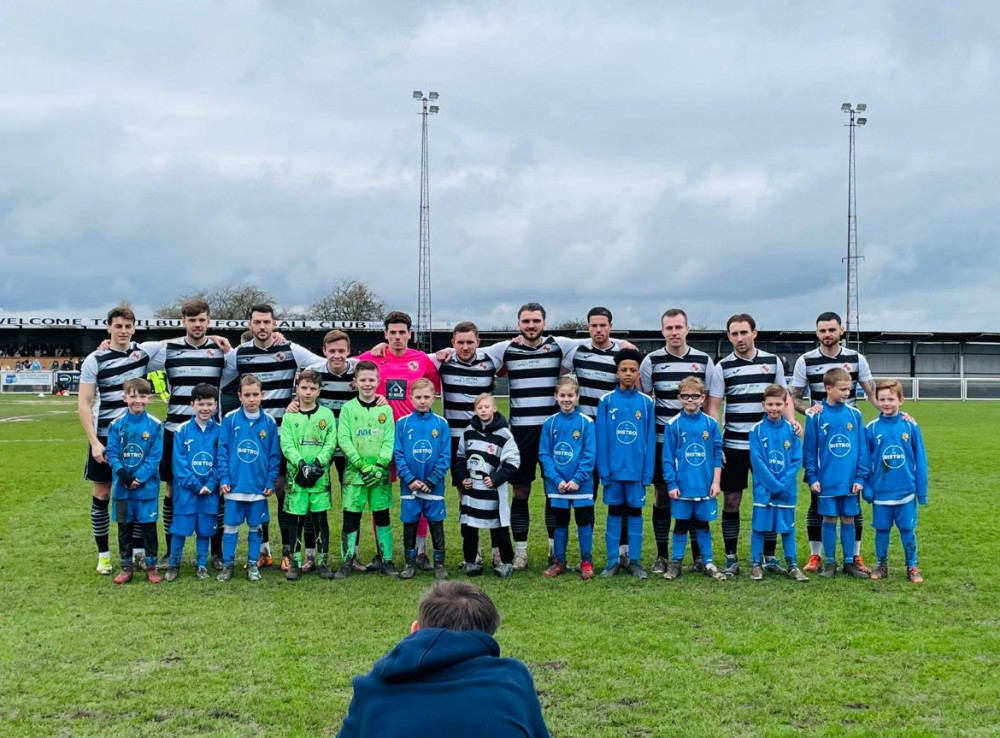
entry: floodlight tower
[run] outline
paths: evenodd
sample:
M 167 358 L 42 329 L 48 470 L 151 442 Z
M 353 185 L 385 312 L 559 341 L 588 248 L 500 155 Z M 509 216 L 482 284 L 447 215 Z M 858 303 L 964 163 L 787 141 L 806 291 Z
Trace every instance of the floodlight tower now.
M 414 91 L 412 97 L 422 104 L 422 131 L 421 180 L 419 227 L 418 307 L 417 321 L 418 331 L 415 340 L 416 347 L 423 351 L 431 352 L 431 323 L 432 319 L 431 302 L 430 230 L 429 219 L 428 127 L 428 116 L 439 113 L 439 105 L 428 104 L 439 99 L 439 93 L 432 91 L 425 96 L 421 91 Z
M 855 145 L 855 126 L 864 126 L 868 119 L 859 115 L 865 112 L 867 107 L 865 103 L 860 103 L 853 107 L 851 103 L 842 103 L 841 110 L 849 115 L 849 157 L 847 235 L 847 255 L 842 261 L 846 262 L 847 273 L 846 292 L 846 316 L 845 337 L 846 345 L 850 346 L 853 332 L 855 342 L 860 350 L 860 330 L 858 284 L 858 262 L 865 257 L 858 254 L 856 196 Z

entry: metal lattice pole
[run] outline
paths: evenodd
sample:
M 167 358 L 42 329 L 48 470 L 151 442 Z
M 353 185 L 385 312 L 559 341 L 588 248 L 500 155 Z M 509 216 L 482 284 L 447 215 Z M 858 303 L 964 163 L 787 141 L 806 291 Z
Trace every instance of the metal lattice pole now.
M 860 347 L 860 330 L 858 262 L 865 258 L 858 253 L 855 148 L 855 127 L 867 124 L 867 117 L 856 117 L 856 114 L 864 112 L 867 106 L 863 102 L 855 106 L 845 102 L 841 107 L 842 111 L 849 114 L 849 162 L 848 185 L 847 242 L 847 255 L 843 260 L 846 264 L 846 309 L 845 342 L 850 347 L 852 340 Z
M 438 113 L 439 109 L 438 105 L 428 105 L 432 101 L 436 101 L 439 97 L 437 92 L 430 92 L 425 97 L 421 91 L 414 91 L 413 98 L 421 102 L 422 130 L 420 210 L 419 217 L 419 247 L 417 332 L 414 337 L 417 348 L 427 352 L 431 351 L 431 330 L 432 324 L 430 226 L 429 185 L 428 144 L 428 116 Z

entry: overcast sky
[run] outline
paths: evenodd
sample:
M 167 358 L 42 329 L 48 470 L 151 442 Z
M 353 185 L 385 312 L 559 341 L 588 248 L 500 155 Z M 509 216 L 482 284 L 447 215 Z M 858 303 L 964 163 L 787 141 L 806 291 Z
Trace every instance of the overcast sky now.
M 611 308 L 618 328 L 653 328 L 665 307 L 684 306 L 694 324 L 717 328 L 734 312 L 751 312 L 761 328 L 809 328 L 819 311 L 845 308 L 848 135 L 841 102 L 866 102 L 869 124 L 856 134 L 861 326 L 865 330 L 995 330 L 1000 304 L 1000 78 L 997 54 L 1000 18 L 994 2 L 538 2 L 254 2 L 10 2 L 0 7 L 0 304 L 5 314 L 99 315 L 122 297 L 131 300 L 142 318 L 178 294 L 248 280 L 269 288 L 284 305 L 309 305 L 342 276 L 367 281 L 395 308 L 416 313 L 421 124 L 412 90 L 439 91 L 441 112 L 429 126 L 434 324 L 473 318 L 483 327 L 513 323 L 517 306 L 528 299 L 544 303 L 551 323 L 582 316 L 596 303 Z

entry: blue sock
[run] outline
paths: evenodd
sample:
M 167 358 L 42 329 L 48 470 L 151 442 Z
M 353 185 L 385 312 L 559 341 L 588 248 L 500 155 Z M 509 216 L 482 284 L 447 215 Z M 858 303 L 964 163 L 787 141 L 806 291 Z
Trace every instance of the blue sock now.
M 914 529 L 905 530 L 899 529 L 900 536 L 907 568 L 912 568 L 917 567 L 917 543 Z
M 840 527 L 840 532 L 841 544 L 843 551 L 844 563 L 849 564 L 853 563 L 854 551 L 856 538 L 855 525 L 853 517 L 849 522 L 842 521 Z
M 145 558 L 146 568 L 155 568 L 157 564 L 157 559 L 155 556 L 151 556 L 147 555 Z
M 568 527 L 556 527 L 554 530 L 554 556 L 556 560 L 565 563 L 567 558 L 568 536 Z
M 750 555 L 752 564 L 757 565 L 762 564 L 763 560 L 764 532 L 753 530 L 751 534 Z
M 248 565 L 256 565 L 260 555 L 262 544 L 262 533 L 260 528 L 252 529 L 248 532 Z
M 783 552 L 784 552 L 787 564 L 789 568 L 793 568 L 797 567 L 796 536 L 794 530 L 781 534 Z
M 223 558 L 224 566 L 229 567 L 234 566 L 235 556 L 238 538 L 238 532 L 224 532 L 223 537 Z
M 170 554 L 169 561 L 171 567 L 176 568 L 180 566 L 186 537 L 175 534 L 173 534 L 171 538 Z
M 609 566 L 617 562 L 618 558 L 617 552 L 621 536 L 622 524 L 622 520 L 621 516 L 608 514 L 607 518 L 606 533 L 606 546 Z
M 593 534 L 593 525 L 587 525 L 578 527 L 579 542 L 581 555 L 581 561 L 586 562 L 592 562 Z
M 675 561 L 682 561 L 685 553 L 688 537 L 687 533 L 680 534 L 674 533 L 672 536 L 672 559 Z
M 828 522 L 824 521 L 822 525 L 822 545 L 826 563 L 835 563 L 836 546 L 837 538 L 837 526 L 836 522 Z
M 877 529 L 875 535 L 875 542 L 876 558 L 878 563 L 883 564 L 887 563 L 890 540 L 890 534 L 891 530 L 885 530 Z
M 698 543 L 703 561 L 705 565 L 713 563 L 712 540 L 711 530 L 705 529 L 698 529 L 696 532 L 696 539 Z
M 641 553 L 643 538 L 643 518 L 640 516 L 635 516 L 629 515 L 627 524 L 628 538 L 628 555 L 630 560 L 639 563 L 641 560 Z
M 202 537 L 198 536 L 196 540 L 196 566 L 206 568 L 210 542 L 212 540 L 208 537 Z

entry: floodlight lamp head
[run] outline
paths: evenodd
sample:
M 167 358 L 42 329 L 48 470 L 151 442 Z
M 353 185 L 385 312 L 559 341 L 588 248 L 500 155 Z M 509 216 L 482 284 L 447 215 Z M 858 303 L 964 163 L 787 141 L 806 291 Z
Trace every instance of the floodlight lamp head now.
M 841 105 L 841 108 L 842 112 L 850 112 L 851 108 L 851 104 L 846 102 Z
M 867 118 L 863 117 L 858 117 L 856 123 L 857 121 L 857 125 L 862 126 L 866 124 L 867 122 Z
M 439 95 L 437 91 L 430 91 L 428 95 L 429 99 L 433 101 L 438 99 Z
M 439 111 L 439 106 L 437 106 L 431 105 L 433 106 L 429 106 L 429 113 L 432 114 L 437 114 Z
M 864 112 L 868 106 L 864 103 L 859 103 L 861 104 L 857 104 L 856 109 L 859 112 Z
M 423 95 L 422 91 L 414 91 L 412 95 L 414 99 L 418 100 L 422 100 Z

